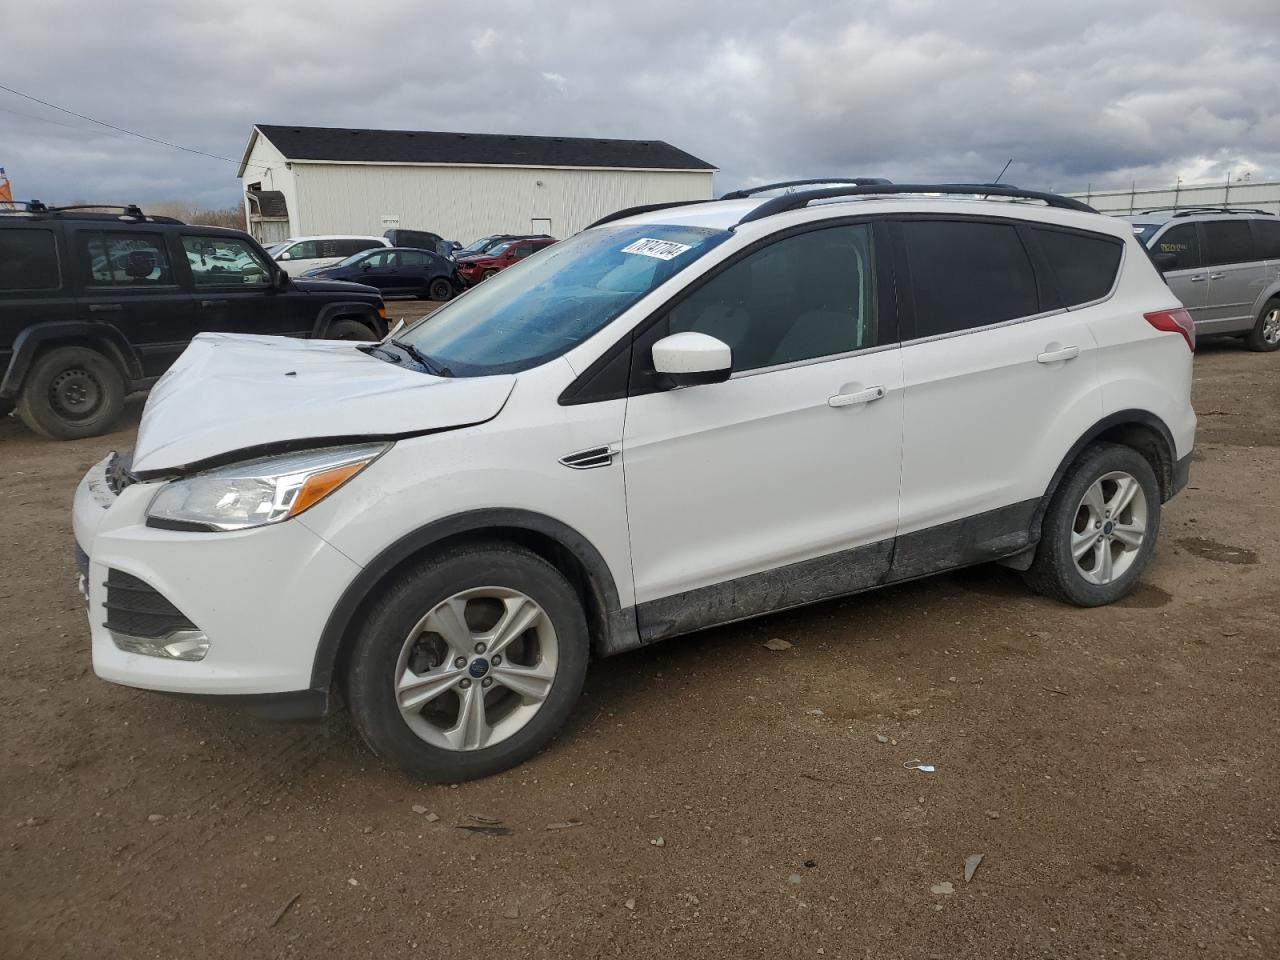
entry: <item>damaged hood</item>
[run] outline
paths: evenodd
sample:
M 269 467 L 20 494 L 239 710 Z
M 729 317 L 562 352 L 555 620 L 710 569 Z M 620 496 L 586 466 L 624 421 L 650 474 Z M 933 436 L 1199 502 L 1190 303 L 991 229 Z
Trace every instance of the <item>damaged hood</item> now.
M 140 473 L 175 470 L 213 458 L 272 445 L 314 440 L 319 444 L 341 438 L 364 439 L 387 438 L 475 424 L 495 417 L 511 393 L 516 377 L 511 375 L 459 379 L 435 377 L 370 356 L 350 341 L 308 341 L 282 337 L 205 333 L 199 334 L 151 391 L 139 427 L 131 469 Z

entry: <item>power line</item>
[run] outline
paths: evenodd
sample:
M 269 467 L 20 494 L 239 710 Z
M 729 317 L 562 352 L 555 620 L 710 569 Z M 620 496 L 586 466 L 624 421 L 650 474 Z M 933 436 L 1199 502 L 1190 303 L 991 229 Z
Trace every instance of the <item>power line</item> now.
M 240 161 L 185 146 L 136 132 L 74 111 L 0 84 L 0 89 L 23 98 L 69 115 L 98 125 L 123 134 L 156 144 L 233 164 L 239 165 Z M 268 164 L 247 164 L 268 169 Z

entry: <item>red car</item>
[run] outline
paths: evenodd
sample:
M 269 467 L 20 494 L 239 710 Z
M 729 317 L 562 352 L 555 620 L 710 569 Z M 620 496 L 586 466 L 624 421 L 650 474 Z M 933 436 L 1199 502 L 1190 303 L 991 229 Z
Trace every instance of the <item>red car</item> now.
M 458 274 L 466 284 L 472 285 L 489 277 L 540 250 L 557 242 L 555 238 L 544 235 L 539 236 L 509 237 L 485 253 L 459 257 L 456 262 Z

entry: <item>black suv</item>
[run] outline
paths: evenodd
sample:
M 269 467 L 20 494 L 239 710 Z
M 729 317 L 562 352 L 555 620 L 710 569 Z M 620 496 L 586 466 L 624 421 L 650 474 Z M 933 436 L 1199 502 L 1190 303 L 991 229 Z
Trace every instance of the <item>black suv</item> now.
M 231 229 L 187 225 L 173 218 L 145 216 L 138 207 L 51 208 L 30 203 L 0 213 L 0 415 L 14 408 L 30 429 L 54 439 L 72 439 L 105 433 L 119 415 L 126 394 L 151 387 L 197 333 L 211 331 L 372 341 L 386 334 L 386 310 L 378 290 L 356 283 L 290 279 L 248 234 Z

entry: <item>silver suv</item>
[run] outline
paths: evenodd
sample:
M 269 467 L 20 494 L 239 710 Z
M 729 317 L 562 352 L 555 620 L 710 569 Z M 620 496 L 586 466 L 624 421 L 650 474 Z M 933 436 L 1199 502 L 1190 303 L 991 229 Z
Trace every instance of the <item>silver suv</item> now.
M 1260 210 L 1196 208 L 1154 210 L 1122 218 L 1132 222 L 1135 235 L 1146 247 L 1171 288 L 1193 317 L 1198 335 L 1229 335 L 1243 338 L 1250 349 L 1269 352 L 1280 348 L 1280 217 Z

